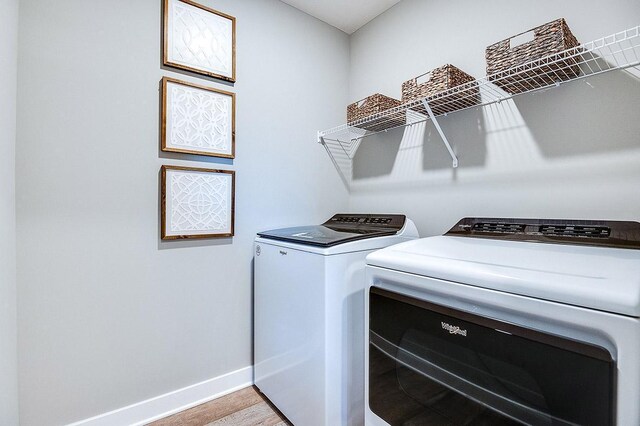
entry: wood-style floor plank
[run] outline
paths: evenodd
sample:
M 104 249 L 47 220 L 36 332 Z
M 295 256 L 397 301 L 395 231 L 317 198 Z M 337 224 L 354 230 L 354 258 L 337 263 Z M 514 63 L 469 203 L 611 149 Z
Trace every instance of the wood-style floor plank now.
M 206 426 L 273 426 L 283 420 L 279 416 L 265 401 L 236 412 L 209 424 Z
M 149 424 L 149 426 L 228 426 L 292 426 L 285 419 L 256 388 L 252 386 L 238 391 Z

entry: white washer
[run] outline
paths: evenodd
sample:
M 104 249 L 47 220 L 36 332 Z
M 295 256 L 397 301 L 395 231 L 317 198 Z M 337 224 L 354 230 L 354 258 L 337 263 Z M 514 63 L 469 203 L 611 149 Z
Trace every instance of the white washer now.
M 635 426 L 640 424 L 640 236 L 640 222 L 555 221 L 528 219 L 468 219 L 464 219 L 444 236 L 421 239 L 383 249 L 367 256 L 366 323 L 366 425 L 427 424 L 555 425 L 584 424 Z
M 259 233 L 255 241 L 254 338 L 254 366 L 255 384 L 295 426 L 313 426 L 362 425 L 364 414 L 364 272 L 366 255 L 377 249 L 419 237 L 412 221 L 400 215 L 374 215 L 338 214 L 322 225 L 283 229 Z

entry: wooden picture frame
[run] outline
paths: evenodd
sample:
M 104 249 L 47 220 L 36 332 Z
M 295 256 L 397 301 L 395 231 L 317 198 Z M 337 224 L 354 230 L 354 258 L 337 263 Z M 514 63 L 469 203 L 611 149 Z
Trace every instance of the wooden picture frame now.
M 233 237 L 234 233 L 235 217 L 235 171 L 184 167 L 163 165 L 161 169 L 161 239 L 166 240 Z
M 235 154 L 236 95 L 234 93 L 194 84 L 176 79 L 163 77 L 162 85 L 161 150 L 165 152 L 171 152 L 192 154 L 233 159 Z
M 181 69 L 231 82 L 236 82 L 236 18 L 216 10 L 207 7 L 190 0 L 164 0 L 163 19 L 163 61 L 164 65 Z

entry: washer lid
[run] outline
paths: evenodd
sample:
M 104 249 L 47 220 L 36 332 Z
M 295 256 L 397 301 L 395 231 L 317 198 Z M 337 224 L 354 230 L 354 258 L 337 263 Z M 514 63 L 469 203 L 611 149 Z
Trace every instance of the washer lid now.
M 305 226 L 272 230 L 258 233 L 259 237 L 321 247 L 330 247 L 335 245 L 358 240 L 383 236 L 394 235 L 403 228 L 406 218 L 402 215 L 376 215 L 354 214 L 337 214 L 323 224 L 315 226 Z
M 372 229 L 364 230 L 344 230 L 334 229 L 321 225 L 316 226 L 307 226 L 279 229 L 257 233 L 260 237 L 277 240 L 301 243 L 299 244 L 327 247 L 347 242 L 368 238 L 390 235 L 394 235 L 396 231 L 384 231 Z
M 505 292 L 636 317 L 640 317 L 640 250 L 557 244 L 546 244 L 450 236 L 440 236 L 406 242 L 374 252 L 367 257 L 368 265 Z M 399 284 L 411 285 L 416 280 L 408 280 L 398 276 Z

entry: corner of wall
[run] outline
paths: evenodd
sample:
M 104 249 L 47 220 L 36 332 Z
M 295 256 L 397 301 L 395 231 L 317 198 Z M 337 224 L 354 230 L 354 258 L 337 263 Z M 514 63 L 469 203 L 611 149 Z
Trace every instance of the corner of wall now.
M 4 81 L 0 88 L 0 150 L 0 236 L 0 309 L 0 425 L 18 425 L 18 419 L 17 336 L 16 256 L 15 173 L 16 115 L 17 63 L 18 11 L 18 0 L 3 0 L 0 4 L 0 57 L 4 58 L 0 65 L 0 80 Z

